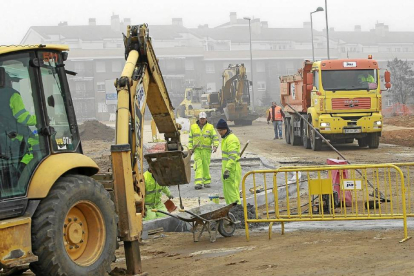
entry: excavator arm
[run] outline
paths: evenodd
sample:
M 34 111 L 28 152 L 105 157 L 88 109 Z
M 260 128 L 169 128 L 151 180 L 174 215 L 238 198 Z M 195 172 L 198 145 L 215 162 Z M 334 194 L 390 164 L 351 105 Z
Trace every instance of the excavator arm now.
M 141 273 L 141 267 L 138 242 L 142 229 L 142 221 L 145 210 L 145 185 L 143 175 L 143 159 L 146 158 L 153 175 L 156 180 L 160 185 L 169 186 L 189 183 L 191 178 L 190 161 L 191 156 L 183 151 L 179 133 L 180 126 L 176 123 L 171 102 L 153 49 L 147 24 L 127 26 L 127 32 L 124 36 L 125 54 L 126 62 L 120 78 L 115 81 L 118 97 L 116 129 L 116 143 L 111 148 L 113 174 L 114 178 L 115 201 L 119 217 L 119 236 L 124 242 L 127 265 L 127 275 L 133 275 Z M 164 134 L 166 143 L 164 152 L 147 154 L 143 157 L 143 130 L 145 109 L 147 105 L 152 115 L 159 132 Z

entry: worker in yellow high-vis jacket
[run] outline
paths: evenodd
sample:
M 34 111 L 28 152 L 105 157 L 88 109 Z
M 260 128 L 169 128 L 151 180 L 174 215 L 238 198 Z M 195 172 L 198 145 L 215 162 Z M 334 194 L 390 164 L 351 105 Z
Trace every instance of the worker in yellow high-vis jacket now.
M 33 151 L 39 149 L 39 140 L 37 134 L 32 133 L 28 126 L 36 126 L 36 115 L 31 115 L 25 108 L 22 98 L 19 92 L 13 88 L 10 76 L 6 73 L 4 73 L 4 82 L 0 86 L 0 116 L 1 120 L 0 125 L 0 131 L 7 131 L 7 136 L 13 141 L 18 141 L 19 147 L 23 149 L 22 143 L 26 143 L 24 152 L 21 152 L 22 155 L 19 159 L 18 171 L 21 173 L 23 169 L 33 158 Z
M 219 143 L 218 137 L 214 128 L 213 125 L 207 122 L 207 116 L 205 112 L 199 112 L 199 119 L 196 123 L 191 126 L 189 137 L 188 149 L 194 153 L 195 186 L 195 189 L 202 189 L 204 185 L 206 188 L 210 187 L 211 182 L 210 167 L 211 153 L 216 151 L 218 147 Z
M 164 204 L 161 200 L 162 194 L 163 193 L 170 199 L 174 199 L 168 187 L 166 186 L 161 186 L 157 183 L 152 174 L 150 170 L 149 170 L 144 173 L 145 189 L 145 215 L 144 221 L 150 220 L 157 219 L 155 218 L 165 217 L 166 215 L 159 212 L 154 212 L 151 210 L 155 209 L 163 211 L 168 212 Z
M 236 202 L 237 204 L 241 204 L 240 196 L 239 191 L 239 187 L 241 179 L 241 166 L 239 161 L 240 157 L 240 142 L 236 135 L 232 133 L 227 124 L 225 120 L 221 119 L 218 122 L 216 127 L 222 139 L 221 143 L 222 157 L 222 173 L 223 191 L 226 203 L 226 204 L 230 204 Z

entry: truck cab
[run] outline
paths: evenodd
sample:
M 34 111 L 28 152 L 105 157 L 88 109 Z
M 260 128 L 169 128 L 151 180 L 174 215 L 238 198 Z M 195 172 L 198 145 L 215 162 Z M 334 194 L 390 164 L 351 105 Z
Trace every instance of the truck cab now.
M 325 60 L 314 62 L 311 70 L 313 87 L 310 94 L 310 105 L 308 112 L 312 119 L 312 123 L 326 139 L 339 142 L 350 142 L 357 138 L 359 146 L 364 147 L 377 148 L 379 144 L 379 137 L 381 136 L 382 126 L 380 77 L 378 63 L 372 59 L 357 59 L 353 60 Z

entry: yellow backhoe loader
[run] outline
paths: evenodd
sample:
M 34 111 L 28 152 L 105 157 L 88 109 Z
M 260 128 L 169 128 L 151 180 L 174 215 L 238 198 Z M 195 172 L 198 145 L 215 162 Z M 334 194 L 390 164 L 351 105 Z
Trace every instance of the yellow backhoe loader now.
M 103 186 L 91 177 L 100 170 L 94 161 L 82 154 L 82 147 L 66 75 L 76 73 L 65 70 L 64 63 L 68 55 L 66 46 L 52 45 L 37 45 L 0 47 L 0 275 L 16 275 L 27 269 L 29 264 L 32 271 L 37 275 L 79 276 L 84 275 L 106 275 L 115 256 L 117 236 L 124 242 L 128 275 L 138 275 L 142 273 L 139 246 L 144 209 L 145 187 L 143 177 L 143 118 L 147 104 L 160 133 L 165 133 L 166 151 L 145 156 L 159 185 L 173 185 L 190 183 L 190 156 L 184 152 L 180 141 L 179 125 L 175 121 L 173 110 L 152 46 L 147 25 L 128 26 L 124 39 L 126 63 L 120 78 L 115 81 L 118 97 L 116 132 L 116 143 L 111 148 L 114 184 L 115 204 Z

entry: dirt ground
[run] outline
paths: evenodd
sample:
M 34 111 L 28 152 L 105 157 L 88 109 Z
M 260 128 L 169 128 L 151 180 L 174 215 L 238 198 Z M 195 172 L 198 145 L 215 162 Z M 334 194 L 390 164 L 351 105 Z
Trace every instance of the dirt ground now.
M 210 243 L 205 233 L 199 243 L 192 242 L 192 233 L 168 233 L 158 234 L 146 241 L 141 248 L 143 270 L 151 275 L 288 275 L 414 275 L 414 241 L 410 240 L 404 243 L 397 242 L 403 237 L 402 229 L 383 230 L 334 231 L 318 230 L 311 231 L 305 229 L 280 235 L 280 230 L 274 230 L 273 238 L 269 240 L 266 231 L 251 232 L 251 241 L 247 242 L 243 230 L 237 230 L 235 236 L 228 238 L 219 237 L 215 243 Z M 297 164 L 317 165 L 326 164 L 326 158 L 338 158 L 337 154 L 326 146 L 319 153 L 299 146 L 287 145 L 284 140 L 273 140 L 273 127 L 262 120 L 253 122 L 253 126 L 231 127 L 243 144 L 250 141 L 247 151 L 264 157 L 274 166 L 293 165 Z M 409 162 L 414 160 L 414 150 L 409 147 L 414 145 L 414 117 L 400 117 L 386 119 L 379 149 L 359 148 L 356 141 L 352 144 L 337 145 L 337 149 L 352 163 L 378 163 Z M 110 141 L 109 136 L 104 140 L 89 130 L 88 139 L 83 140 L 83 151 L 95 160 L 104 172 L 110 170 Z M 111 268 L 117 268 L 113 275 L 124 275 L 125 258 L 122 246 L 117 253 L 117 260 Z M 144 135 L 151 137 L 148 127 Z M 409 229 L 409 234 L 414 237 L 414 230 Z M 183 134 L 183 141 L 186 141 L 188 134 Z M 197 199 L 187 199 L 195 204 Z
M 150 240 L 141 247 L 143 270 L 151 275 L 163 276 L 180 275 L 277 275 L 414 275 L 414 265 L 412 258 L 414 251 L 413 241 L 398 243 L 403 231 L 374 230 L 370 231 L 299 231 L 286 233 L 282 236 L 275 231 L 270 241 L 266 232 L 258 232 L 251 234 L 249 243 L 245 238 L 244 231 L 238 230 L 235 236 L 228 238 L 218 238 L 215 243 L 210 243 L 205 235 L 199 243 L 193 243 L 190 233 L 165 233 L 165 237 Z M 125 259 L 119 259 L 112 267 L 125 267 Z

